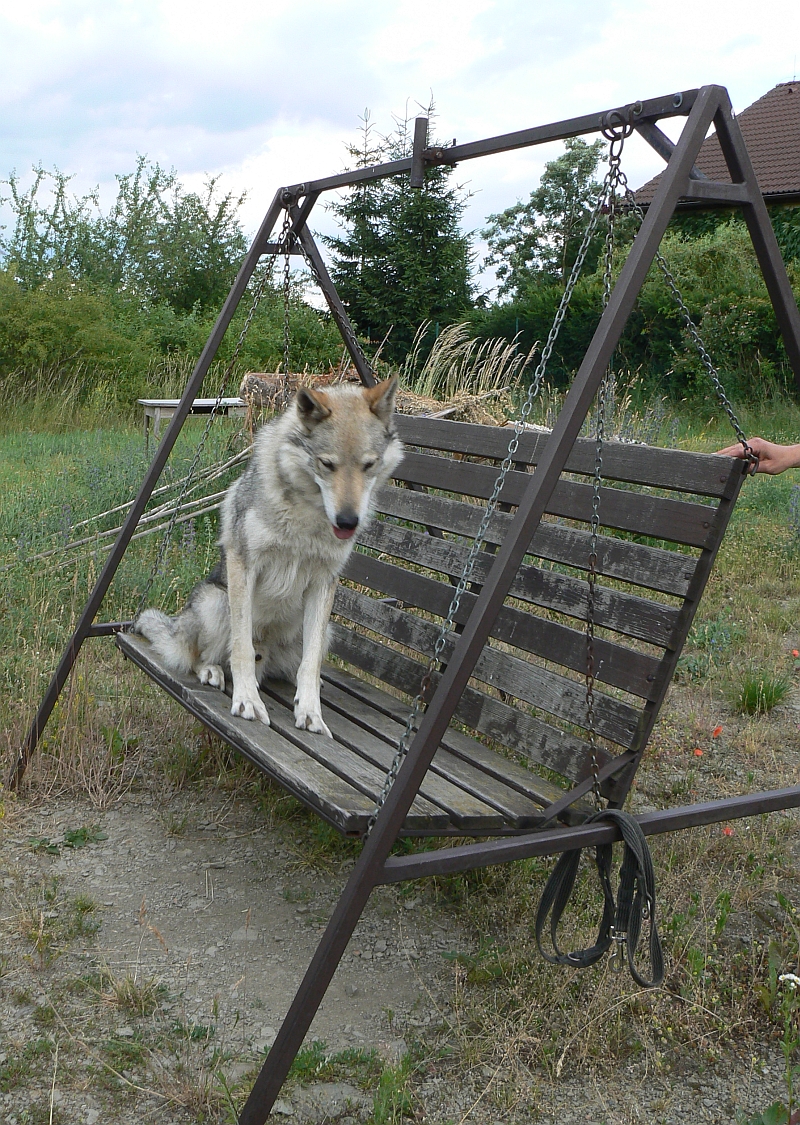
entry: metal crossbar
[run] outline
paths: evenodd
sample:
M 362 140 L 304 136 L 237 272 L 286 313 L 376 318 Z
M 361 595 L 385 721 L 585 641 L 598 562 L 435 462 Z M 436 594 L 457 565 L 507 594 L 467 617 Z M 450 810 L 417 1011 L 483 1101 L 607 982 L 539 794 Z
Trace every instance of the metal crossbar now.
M 726 90 L 712 85 L 500 136 L 445 148 L 424 147 L 424 129 L 415 129 L 415 152 L 405 159 L 290 186 L 277 191 L 191 377 L 175 413 L 33 721 L 9 782 L 13 789 L 22 781 L 25 769 L 86 637 L 106 633 L 94 620 L 227 329 L 261 257 L 274 249 L 273 231 L 283 211 L 290 208 L 291 237 L 307 254 L 362 381 L 369 386 L 374 378 L 306 222 L 320 193 L 412 171 L 418 186 L 427 168 L 601 131 L 607 121 L 632 119 L 639 134 L 669 161 L 549 439 L 467 621 L 380 812 L 265 1063 L 239 1116 L 239 1125 L 264 1125 L 373 889 L 379 884 L 431 873 L 435 866 L 463 870 L 533 854 L 544 854 L 613 838 L 614 826 L 548 830 L 529 836 L 465 846 L 423 856 L 389 858 L 389 853 L 478 660 L 517 571 L 553 493 L 679 199 L 688 197 L 741 206 L 771 299 L 791 367 L 800 386 L 800 316 L 752 166 Z M 644 831 L 671 831 L 699 823 L 800 806 L 800 787 L 639 818 Z M 717 184 L 700 179 L 694 161 L 713 124 L 733 183 Z M 679 140 L 673 144 L 658 128 L 658 121 L 671 117 L 687 118 Z M 644 724 L 641 745 L 634 745 L 623 765 L 630 774 L 636 768 L 646 737 Z M 668 684 L 666 678 L 659 694 L 647 703 L 652 715 L 658 711 Z M 694 580 L 698 595 L 707 577 L 698 566 Z M 546 811 L 549 822 L 555 817 L 557 802 Z

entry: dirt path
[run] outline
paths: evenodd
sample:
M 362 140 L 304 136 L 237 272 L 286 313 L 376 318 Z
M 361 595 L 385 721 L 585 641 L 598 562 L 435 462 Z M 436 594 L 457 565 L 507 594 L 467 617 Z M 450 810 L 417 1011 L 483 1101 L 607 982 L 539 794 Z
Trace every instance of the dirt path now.
M 101 814 L 79 799 L 13 810 L 0 836 L 0 1122 L 22 1125 L 51 1121 L 79 1125 L 232 1120 L 224 1085 L 237 1105 L 273 1038 L 342 886 L 343 872 L 320 873 L 303 864 L 286 830 L 267 828 L 252 802 L 179 796 L 166 808 L 140 794 Z M 373 1110 L 374 1090 L 398 1077 L 411 1042 L 433 1040 L 453 1017 L 454 964 L 443 955 L 469 952 L 473 943 L 450 914 L 421 894 L 385 889 L 374 894 L 311 1031 L 327 1048 L 307 1055 L 302 1078 L 279 1102 L 277 1118 L 319 1122 L 392 1121 Z M 670 1077 L 639 1065 L 625 1068 L 612 1080 L 572 1074 L 559 1083 L 531 1073 L 528 1103 L 498 1108 L 497 1088 L 504 1076 L 478 1065 L 455 1072 L 439 1066 L 434 1056 L 416 1077 L 409 1107 L 420 1121 L 459 1123 L 474 1105 L 469 1122 L 638 1122 L 734 1121 L 734 1111 L 754 1113 L 782 1094 L 781 1067 L 774 1055 L 743 1060 L 731 1057 L 716 1073 Z M 68 847 L 81 828 L 95 841 Z M 324 1061 L 331 1052 L 341 1057 L 334 1066 Z
M 270 1045 L 334 905 L 342 879 L 307 870 L 280 832 L 267 830 L 248 806 L 173 801 L 167 815 L 149 800 L 127 800 L 119 810 L 99 814 L 78 800 L 15 816 L 14 831 L 7 831 L 2 853 L 3 927 L 10 949 L 0 981 L 0 1052 L 4 1066 L 41 1030 L 67 1037 L 58 1017 L 69 1027 L 76 1008 L 73 982 L 102 968 L 108 980 L 95 986 L 108 1002 L 91 1005 L 90 1042 L 108 1036 L 131 1042 L 147 1041 L 164 1021 L 181 1024 L 201 1044 L 210 1025 L 216 1029 L 209 1045 L 234 1058 L 228 1075 L 240 1079 Z M 408 1050 L 400 1028 L 422 1029 L 445 1017 L 442 953 L 458 945 L 458 936 L 413 898 L 386 890 L 373 897 L 312 1028 L 310 1039 L 324 1041 L 329 1052 L 376 1048 L 389 1063 L 398 1063 Z M 163 984 L 158 1019 L 142 1017 L 112 1000 L 113 986 L 126 979 Z M 91 1120 L 94 1108 L 104 1115 L 103 1098 L 64 1091 L 60 1104 L 66 1121 Z M 78 901 L 97 905 L 86 912 L 88 928 L 99 927 L 94 939 L 65 942 L 60 926 Z M 106 839 L 70 849 L 63 838 L 84 827 L 98 827 Z M 23 1107 L 27 1095 L 18 1087 L 0 1099 L 0 1113 Z M 31 849 L 31 837 L 49 841 L 58 856 Z M 36 951 L 36 913 L 42 913 L 41 956 Z M 48 1002 L 58 1015 L 48 1021 L 42 1013 Z M 21 916 L 28 924 L 28 933 L 19 934 Z

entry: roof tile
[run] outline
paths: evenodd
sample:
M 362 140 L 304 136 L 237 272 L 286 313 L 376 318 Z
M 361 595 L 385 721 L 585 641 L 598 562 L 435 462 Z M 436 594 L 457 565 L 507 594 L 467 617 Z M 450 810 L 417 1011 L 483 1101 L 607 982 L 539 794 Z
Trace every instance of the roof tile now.
M 779 84 L 741 113 L 737 118 L 762 192 L 765 197 L 800 194 L 800 80 Z M 712 134 L 703 143 L 696 161 L 697 167 L 713 180 L 727 182 L 731 180 L 717 137 Z M 637 201 L 647 204 L 653 199 L 660 178 L 659 174 L 636 191 Z

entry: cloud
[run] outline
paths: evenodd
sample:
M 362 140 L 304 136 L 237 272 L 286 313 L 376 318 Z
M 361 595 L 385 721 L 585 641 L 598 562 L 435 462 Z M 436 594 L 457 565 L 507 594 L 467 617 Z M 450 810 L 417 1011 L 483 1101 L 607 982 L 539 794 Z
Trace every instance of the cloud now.
M 131 170 L 140 151 L 176 170 L 190 187 L 200 184 L 204 173 L 225 173 L 225 186 L 248 190 L 247 222 L 253 229 L 278 184 L 337 171 L 345 159 L 344 141 L 355 136 L 359 115 L 369 106 L 380 129 L 390 130 L 393 114 L 436 100 L 438 135 L 465 141 L 709 82 L 728 83 L 735 106 L 741 109 L 780 80 L 792 77 L 800 18 L 796 0 L 762 0 L 757 9 L 743 0 L 729 0 L 721 21 L 718 0 L 695 0 L 691 13 L 651 0 L 447 0 L 295 0 L 240 0 L 224 8 L 213 0 L 29 0 L 0 0 L 0 63 L 5 78 L 0 92 L 0 175 L 28 169 L 37 159 L 75 174 L 79 191 L 99 183 L 107 196 L 115 173 Z M 547 146 L 462 165 L 455 175 L 474 192 L 466 217 L 467 227 L 480 228 L 486 215 L 528 195 L 559 146 Z M 625 155 L 631 183 L 641 183 L 663 165 L 643 142 L 633 138 Z M 318 206 L 315 220 L 325 228 L 330 221 Z

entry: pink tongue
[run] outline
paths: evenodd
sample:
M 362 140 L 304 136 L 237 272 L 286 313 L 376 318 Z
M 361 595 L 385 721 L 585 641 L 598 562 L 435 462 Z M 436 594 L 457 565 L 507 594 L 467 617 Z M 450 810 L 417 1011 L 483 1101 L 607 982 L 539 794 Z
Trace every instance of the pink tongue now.
M 341 540 L 346 540 L 352 537 L 355 532 L 355 528 L 350 529 L 340 528 L 334 525 L 332 525 L 335 536 Z

